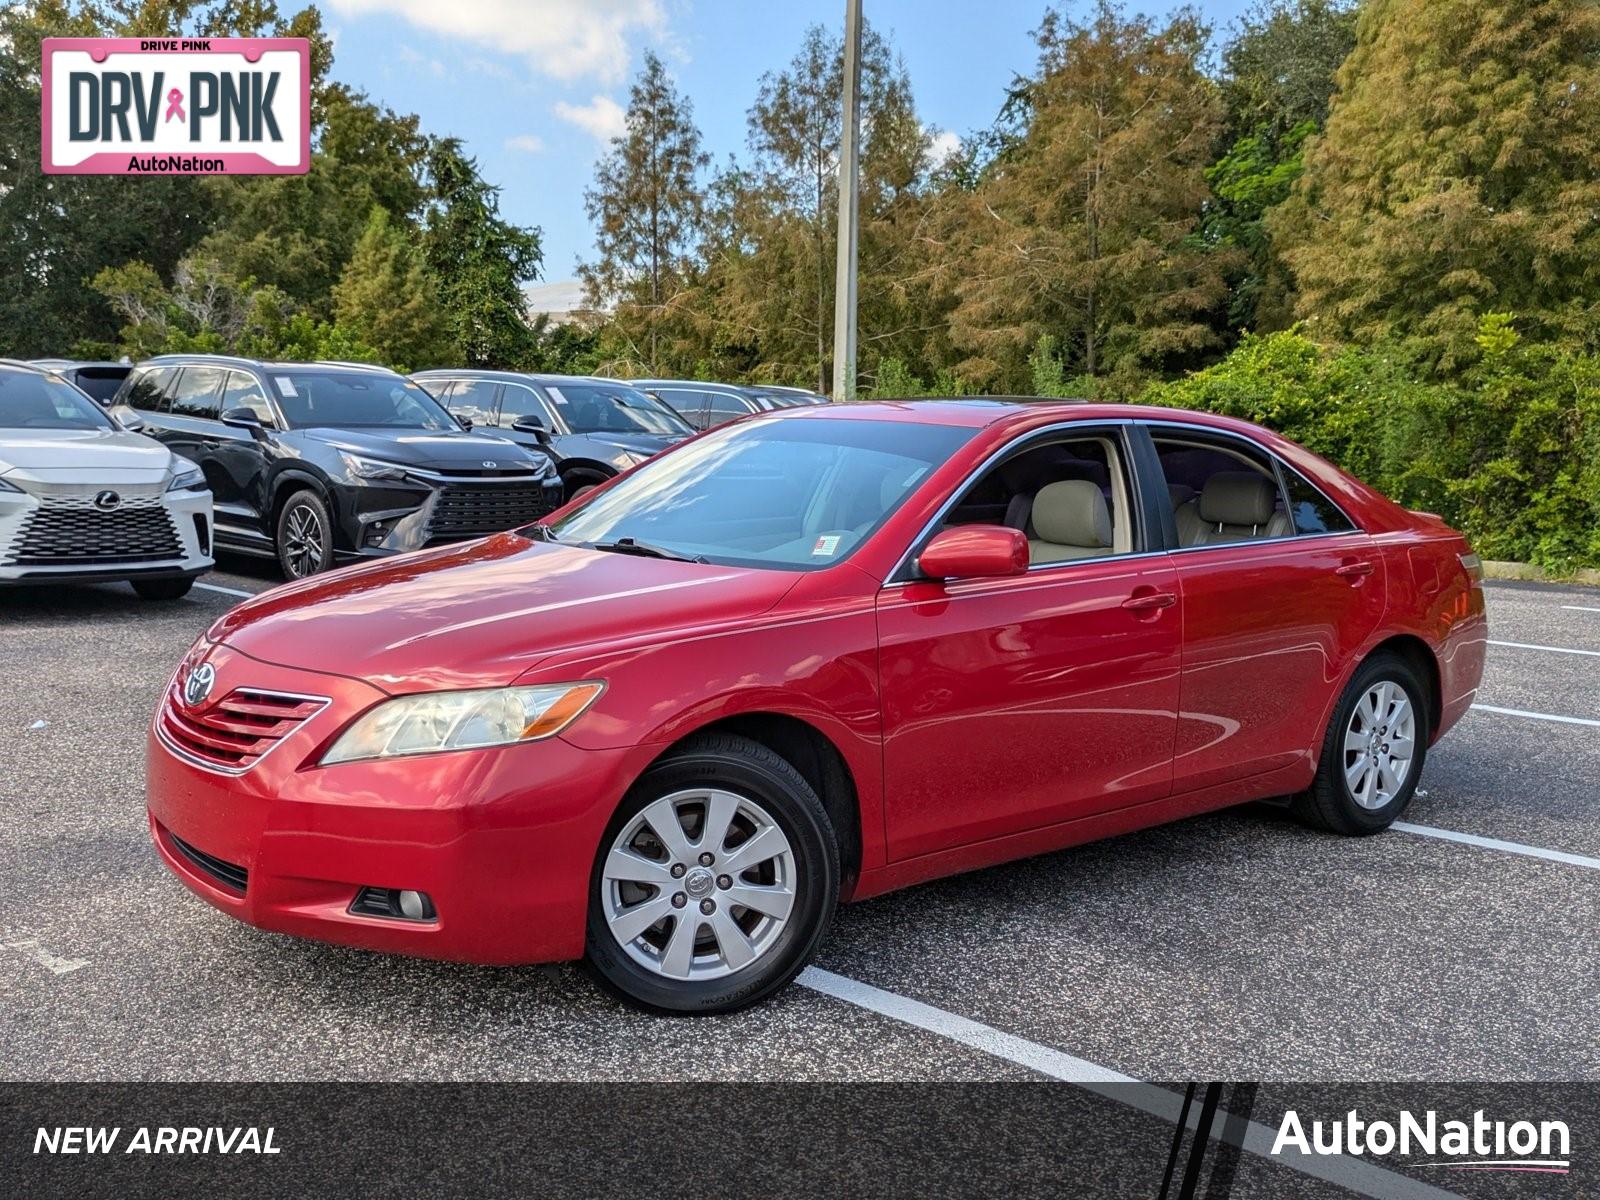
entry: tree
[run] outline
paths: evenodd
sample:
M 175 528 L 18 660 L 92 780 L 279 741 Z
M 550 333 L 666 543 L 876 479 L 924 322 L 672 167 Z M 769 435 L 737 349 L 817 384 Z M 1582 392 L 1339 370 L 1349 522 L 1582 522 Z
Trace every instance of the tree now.
M 1230 146 L 1207 173 L 1215 195 L 1205 217 L 1204 236 L 1208 244 L 1240 251 L 1240 268 L 1230 279 L 1229 325 L 1234 329 L 1285 329 L 1292 321 L 1293 298 L 1287 274 L 1266 227 L 1266 213 L 1285 200 L 1303 168 L 1303 143 L 1325 123 L 1338 69 L 1355 43 L 1356 7 L 1352 0 L 1261 0 L 1224 50 L 1223 94 L 1228 108 Z
M 1102 0 L 1083 24 L 1049 12 L 1037 34 L 1040 71 L 1028 88 L 1028 121 L 1018 140 L 995 159 L 974 191 L 946 213 L 948 278 L 959 302 L 952 315 L 952 339 L 971 355 L 958 369 L 981 384 L 1017 386 L 1026 376 L 1025 357 L 1043 333 L 1058 336 L 1069 373 L 1136 372 L 1180 367 L 1219 341 L 1213 318 L 1225 296 L 1226 256 L 1207 249 L 1196 235 L 1208 191 L 1204 173 L 1223 123 L 1218 91 L 1199 68 L 1209 32 L 1191 11 L 1181 10 L 1160 28 L 1144 17 L 1125 18 L 1115 4 Z
M 592 308 L 611 311 L 614 329 L 637 349 L 649 375 L 661 371 L 659 342 L 663 325 L 677 316 L 685 298 L 686 262 L 704 206 L 698 176 L 709 161 L 692 118 L 692 105 L 678 93 L 659 58 L 647 51 L 643 69 L 631 88 L 625 135 L 612 140 L 610 149 L 597 164 L 594 185 L 585 192 L 585 208 L 596 227 L 597 261 L 580 267 Z
M 1479 317 L 1490 311 L 1516 312 L 1522 331 L 1536 337 L 1565 334 L 1593 344 L 1600 335 L 1600 188 L 1594 155 L 1600 129 L 1600 6 L 1585 0 L 1369 0 L 1358 21 L 1357 45 L 1338 75 L 1340 88 L 1324 134 L 1307 144 L 1304 175 L 1268 223 L 1301 292 L 1297 310 L 1316 335 L 1345 340 L 1406 339 L 1428 363 L 1451 372 L 1475 360 Z
M 392 224 L 387 210 L 374 206 L 364 232 L 333 291 L 337 325 L 374 350 L 380 360 L 398 369 L 409 370 L 449 364 L 455 356 L 448 334 L 448 323 L 440 306 L 434 281 L 403 230 Z
M 446 313 L 452 340 L 470 366 L 520 366 L 532 352 L 533 339 L 527 320 L 522 284 L 537 278 L 541 260 L 540 231 L 513 226 L 499 215 L 498 189 L 481 178 L 474 161 L 465 155 L 457 138 L 435 141 L 427 158 L 432 198 L 426 219 L 425 255 Z

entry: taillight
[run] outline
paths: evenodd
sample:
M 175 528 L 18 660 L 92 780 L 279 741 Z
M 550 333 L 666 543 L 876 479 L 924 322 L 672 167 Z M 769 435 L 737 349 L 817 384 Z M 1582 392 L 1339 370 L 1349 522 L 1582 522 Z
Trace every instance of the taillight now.
M 1472 581 L 1474 585 L 1481 585 L 1484 579 L 1484 571 L 1482 562 L 1479 556 L 1475 553 L 1468 551 L 1458 555 L 1459 562 Z

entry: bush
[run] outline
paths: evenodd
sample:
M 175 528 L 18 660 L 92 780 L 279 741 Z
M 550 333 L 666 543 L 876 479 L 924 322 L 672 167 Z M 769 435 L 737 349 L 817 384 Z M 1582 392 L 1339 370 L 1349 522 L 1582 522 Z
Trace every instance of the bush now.
M 1180 380 L 1147 386 L 1140 402 L 1223 413 L 1269 426 L 1322 455 L 1406 506 L 1436 512 L 1464 532 L 1484 557 L 1535 562 L 1558 573 L 1600 564 L 1600 359 L 1547 346 L 1527 345 L 1514 335 L 1504 314 L 1493 314 L 1483 322 L 1481 360 L 1454 383 L 1427 381 L 1385 348 L 1332 350 L 1318 346 L 1296 332 L 1246 337 L 1225 361 Z

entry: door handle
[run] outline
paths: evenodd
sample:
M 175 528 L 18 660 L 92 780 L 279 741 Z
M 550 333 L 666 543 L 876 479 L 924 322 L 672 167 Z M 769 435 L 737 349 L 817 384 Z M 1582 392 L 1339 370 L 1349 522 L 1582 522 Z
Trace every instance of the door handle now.
M 1177 604 L 1177 597 L 1171 593 L 1161 592 L 1152 592 L 1134 595 L 1121 602 L 1121 608 L 1132 611 L 1147 611 L 1164 609 Z
M 1359 579 L 1372 575 L 1375 569 L 1373 562 L 1363 560 L 1359 560 L 1342 564 L 1335 569 L 1335 574 L 1346 579 Z

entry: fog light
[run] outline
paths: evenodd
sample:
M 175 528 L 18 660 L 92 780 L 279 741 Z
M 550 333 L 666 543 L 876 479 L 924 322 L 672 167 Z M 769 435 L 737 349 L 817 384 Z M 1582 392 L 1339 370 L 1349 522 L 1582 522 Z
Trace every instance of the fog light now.
M 372 887 L 363 887 L 358 892 L 349 910 L 352 915 L 414 921 L 434 921 L 438 914 L 428 894 L 419 891 Z

